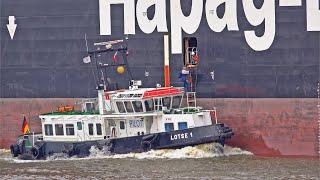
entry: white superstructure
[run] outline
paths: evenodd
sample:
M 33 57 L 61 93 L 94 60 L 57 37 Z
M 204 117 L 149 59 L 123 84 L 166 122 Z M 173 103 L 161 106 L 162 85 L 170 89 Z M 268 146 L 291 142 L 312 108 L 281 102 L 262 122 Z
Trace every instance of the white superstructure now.
M 98 91 L 98 101 L 94 102 L 92 100 L 83 102 L 83 112 L 52 113 L 40 116 L 42 124 L 43 140 L 48 141 L 89 141 L 113 138 L 119 138 L 144 135 L 162 132 L 166 132 L 215 124 L 211 121 L 211 113 L 216 114 L 216 111 L 203 110 L 199 107 L 193 107 L 181 108 L 184 92 L 182 88 L 167 87 L 155 88 L 138 88 L 139 83 L 132 85 L 128 90 L 109 91 L 101 90 Z

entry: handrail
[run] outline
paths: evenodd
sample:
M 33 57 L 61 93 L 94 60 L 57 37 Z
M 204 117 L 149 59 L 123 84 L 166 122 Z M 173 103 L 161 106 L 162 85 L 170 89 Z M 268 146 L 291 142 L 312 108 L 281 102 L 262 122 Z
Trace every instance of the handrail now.
M 20 137 L 32 135 L 42 135 L 42 132 L 33 132 L 35 133 L 32 132 L 30 133 L 22 134 L 17 137 L 19 138 Z
M 125 48 L 111 49 L 107 49 L 99 50 L 89 51 L 88 53 L 89 55 L 93 55 L 107 52 L 123 51 L 127 51 L 127 50 L 126 46 Z

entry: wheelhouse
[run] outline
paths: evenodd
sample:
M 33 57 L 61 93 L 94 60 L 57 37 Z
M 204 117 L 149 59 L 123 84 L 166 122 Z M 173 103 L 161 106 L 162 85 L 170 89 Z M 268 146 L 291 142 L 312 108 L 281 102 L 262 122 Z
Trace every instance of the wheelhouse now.
M 122 92 L 117 93 L 111 96 L 111 102 L 114 108 L 115 113 L 121 114 L 136 113 L 147 113 L 159 111 L 169 111 L 173 109 L 177 109 L 180 108 L 182 102 L 184 91 L 180 88 L 174 88 L 170 87 L 168 88 L 144 89 L 140 89 Z

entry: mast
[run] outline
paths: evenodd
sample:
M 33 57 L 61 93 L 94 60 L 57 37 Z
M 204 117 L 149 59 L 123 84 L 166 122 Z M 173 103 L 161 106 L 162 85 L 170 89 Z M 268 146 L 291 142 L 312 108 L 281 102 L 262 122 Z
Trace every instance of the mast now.
M 127 74 L 131 81 L 133 78 L 129 67 L 127 61 L 127 57 L 128 53 L 127 42 L 123 46 L 124 40 L 116 40 L 112 41 L 94 43 L 94 46 L 98 46 L 95 50 L 87 51 L 88 56 L 83 59 L 83 62 L 87 64 L 90 63 L 95 64 L 95 66 L 92 66 L 93 72 L 94 77 L 99 77 L 95 79 L 97 86 L 96 88 L 98 92 L 98 98 L 99 114 L 105 114 L 112 111 L 110 98 L 107 90 L 113 88 L 109 86 L 111 85 L 109 77 L 107 75 L 109 67 L 126 67 L 127 71 Z M 122 62 L 120 63 L 114 59 L 115 62 L 111 63 L 107 62 L 103 60 L 99 60 L 99 57 L 104 54 L 109 54 L 114 52 L 113 58 L 116 58 L 119 52 L 122 58 Z M 118 47 L 112 47 L 116 45 Z M 95 74 L 94 69 L 96 72 Z

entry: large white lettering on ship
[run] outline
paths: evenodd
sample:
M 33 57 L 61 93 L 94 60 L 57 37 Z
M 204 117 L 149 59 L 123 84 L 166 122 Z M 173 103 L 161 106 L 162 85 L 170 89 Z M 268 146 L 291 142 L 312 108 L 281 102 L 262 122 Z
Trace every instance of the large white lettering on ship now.
M 203 1 L 201 0 L 192 0 L 192 4 L 191 11 L 188 17 L 184 16 L 184 15 L 181 9 L 181 4 L 180 0 L 171 0 L 171 40 L 172 50 L 171 50 L 173 54 L 178 54 L 182 52 L 182 30 L 187 33 L 191 34 L 195 33 L 198 28 L 200 24 L 202 15 L 203 7 Z
M 100 25 L 100 35 L 111 35 L 111 4 L 123 4 L 124 8 L 124 34 L 135 34 L 135 1 L 133 0 L 99 0 L 99 5 Z
M 239 31 L 239 27 L 237 19 L 237 3 L 241 3 L 241 1 L 236 0 L 192 0 L 191 10 L 188 16 L 186 16 L 182 13 L 181 4 L 182 0 L 138 0 L 135 8 L 135 0 L 99 0 L 100 30 L 100 35 L 111 35 L 111 4 L 118 4 L 123 5 L 124 11 L 124 34 L 135 34 L 136 23 L 135 19 L 137 16 L 137 21 L 140 28 L 144 33 L 149 34 L 157 30 L 157 32 L 168 32 L 166 2 L 170 2 L 170 13 L 171 21 L 170 25 L 171 41 L 171 50 L 173 54 L 178 54 L 182 53 L 182 33 L 193 34 L 198 30 L 203 14 L 203 5 L 205 1 L 205 15 L 209 28 L 215 32 L 220 32 L 224 30 L 233 31 Z M 242 0 L 243 9 L 247 20 L 253 27 L 252 29 L 243 30 L 246 41 L 251 48 L 257 51 L 261 51 L 269 49 L 275 39 L 276 29 L 276 5 L 275 0 L 264 0 L 261 8 L 256 8 L 254 4 L 254 0 Z M 320 20 L 319 0 L 307 0 L 306 5 L 307 16 L 306 18 L 308 31 L 320 31 Z M 263 36 L 257 36 L 254 28 L 264 23 L 265 30 Z M 223 18 L 218 17 L 217 13 L 217 9 L 221 4 L 225 5 Z M 149 19 L 147 15 L 147 11 L 151 6 L 155 6 L 155 12 L 153 18 Z M 287 5 L 283 1 L 281 7 Z
M 305 3 L 307 3 L 307 30 L 310 31 L 320 31 L 320 9 L 319 11 L 320 5 L 318 4 L 320 4 L 319 0 L 309 0 Z
M 216 32 L 222 32 L 225 28 L 226 26 L 229 31 L 238 31 L 239 29 L 237 19 L 237 0 L 207 0 L 206 5 L 206 16 L 208 24 L 211 29 Z M 217 8 L 224 3 L 225 3 L 225 12 L 223 18 L 220 19 L 217 14 Z
M 254 25 L 252 26 L 257 26 L 263 23 L 265 23 L 265 27 L 264 34 L 262 37 L 258 37 L 255 33 L 255 31 L 245 31 L 245 36 L 246 40 L 250 47 L 257 51 L 262 51 L 268 49 L 272 44 L 274 40 L 275 36 L 275 1 L 270 0 L 268 1 L 264 1 L 264 2 L 263 6 L 259 9 L 256 8 L 253 2 L 253 0 L 243 0 L 243 4 L 244 10 L 246 17 L 250 24 Z
M 152 33 L 155 29 L 156 27 L 158 32 L 166 32 L 168 31 L 166 17 L 163 17 L 164 14 L 166 14 L 166 0 L 139 0 L 137 3 L 137 11 L 136 13 L 137 17 L 137 21 L 139 25 L 139 26 L 144 33 L 148 34 Z M 148 19 L 147 13 L 147 9 L 153 5 L 155 5 L 155 14 L 152 20 Z

